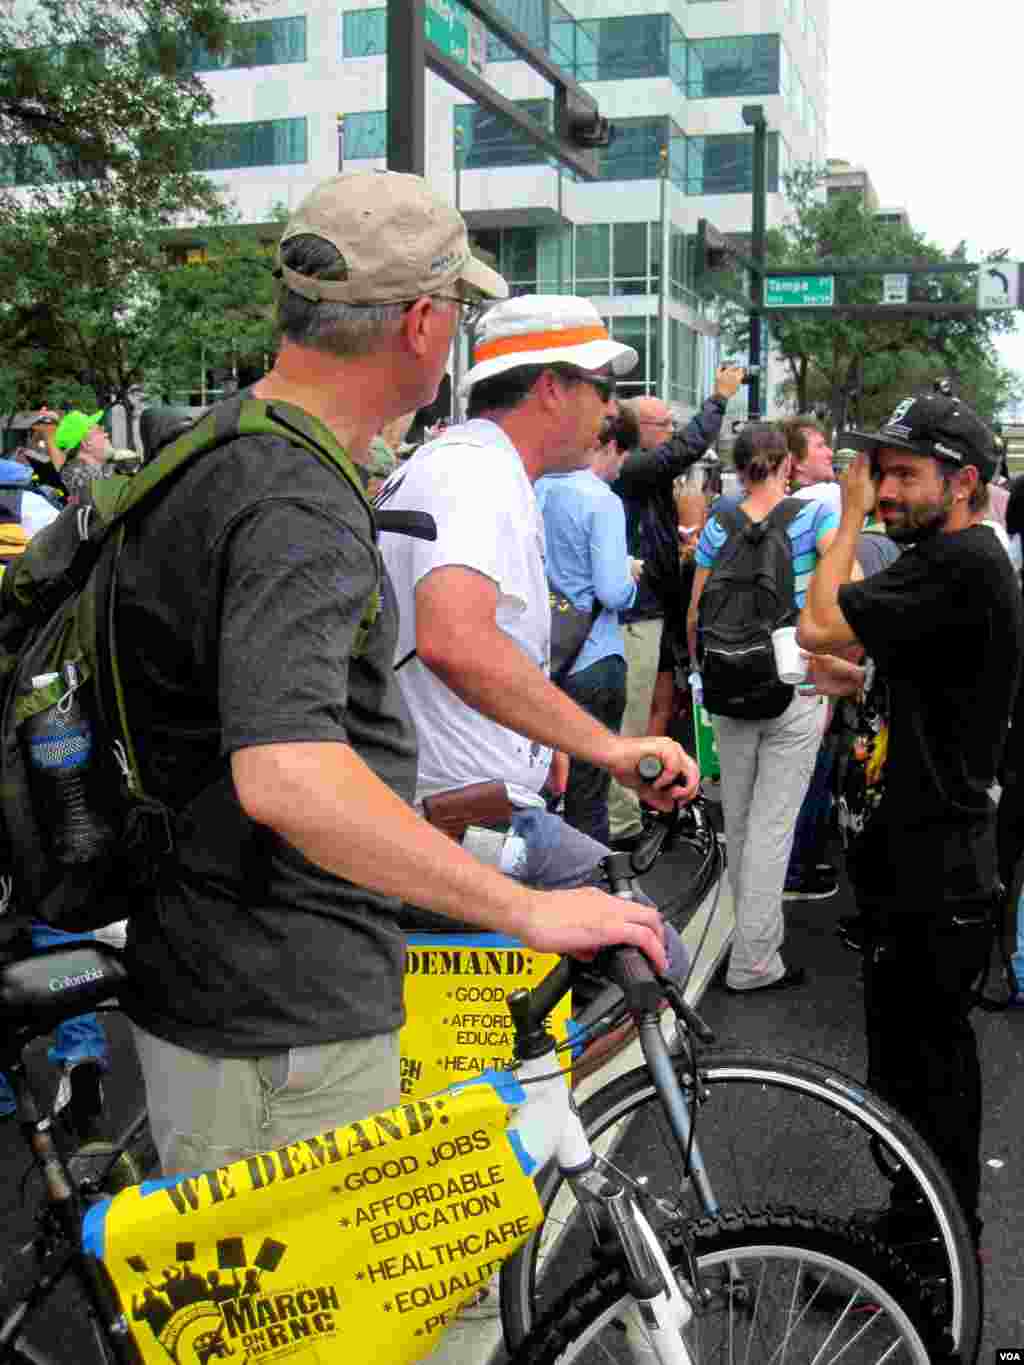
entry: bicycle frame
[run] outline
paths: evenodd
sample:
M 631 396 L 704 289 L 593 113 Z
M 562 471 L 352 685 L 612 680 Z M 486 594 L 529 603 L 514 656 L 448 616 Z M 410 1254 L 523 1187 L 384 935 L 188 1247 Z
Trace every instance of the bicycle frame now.
M 93 1330 L 101 1350 L 125 1365 L 130 1365 L 130 1358 L 120 1347 L 128 1331 L 127 1321 L 119 1312 L 98 1269 L 83 1253 L 81 1243 L 81 1206 L 78 1193 L 52 1137 L 52 1120 L 39 1112 L 35 1097 L 28 1083 L 24 1061 L 20 1055 L 2 1064 L 16 1100 L 20 1129 L 45 1184 L 48 1227 L 42 1227 L 31 1245 L 40 1263 L 40 1275 L 28 1293 L 15 1302 L 0 1325 L 0 1361 L 5 1360 L 16 1342 L 24 1360 L 32 1361 L 37 1357 L 30 1347 L 16 1341 L 24 1325 L 70 1272 L 75 1275 L 84 1292 Z
M 571 1097 L 558 1076 L 549 1074 L 555 1044 L 544 1034 L 542 1020 L 567 988 L 572 969 L 564 959 L 532 993 L 520 992 L 507 1000 L 516 1034 L 517 1056 L 524 1057 L 516 1073 L 521 1084 L 538 1089 L 516 1115 L 515 1127 L 525 1149 L 536 1152 L 541 1164 L 552 1155 L 587 1219 L 597 1244 L 613 1237 L 622 1254 L 639 1327 L 661 1365 L 693 1365 L 682 1335 L 694 1315 L 692 1305 L 680 1288 L 656 1236 L 638 1204 L 643 1189 L 617 1170 L 610 1179 L 590 1145 Z M 658 1003 L 665 983 L 657 983 L 648 969 L 633 961 L 636 976 L 626 971 L 619 983 L 632 1013 L 638 1020 L 641 1044 L 652 1077 L 677 1138 L 684 1150 L 690 1134 L 690 1120 L 660 1029 Z M 673 1005 L 701 1031 L 707 1032 L 677 991 L 670 991 Z M 613 881 L 619 872 L 612 858 L 608 860 Z M 695 1282 L 691 1292 L 700 1293 Z

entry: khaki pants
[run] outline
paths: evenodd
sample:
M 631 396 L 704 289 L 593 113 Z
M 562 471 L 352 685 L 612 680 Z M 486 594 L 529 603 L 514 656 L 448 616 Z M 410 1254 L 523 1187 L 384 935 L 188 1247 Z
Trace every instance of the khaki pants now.
M 347 1124 L 400 1102 L 398 1032 L 316 1046 L 292 1048 L 288 1052 L 253 1058 L 217 1058 L 191 1052 L 134 1026 L 135 1042 L 145 1081 L 151 1129 L 165 1175 L 210 1169 Z
M 620 732 L 625 737 L 641 737 L 649 733 L 649 723 L 660 652 L 663 620 L 655 619 L 626 624 L 623 628 L 627 668 L 626 681 L 626 705 Z M 623 787 L 613 779 L 608 800 L 610 831 L 612 840 L 640 832 L 641 816 L 638 796 L 633 790 Z

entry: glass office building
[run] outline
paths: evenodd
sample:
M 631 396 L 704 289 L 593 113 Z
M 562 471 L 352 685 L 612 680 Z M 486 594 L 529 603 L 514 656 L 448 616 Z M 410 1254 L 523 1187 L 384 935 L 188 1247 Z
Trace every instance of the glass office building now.
M 636 347 L 642 361 L 626 388 L 668 397 L 683 414 L 700 402 L 720 354 L 714 315 L 694 290 L 694 240 L 699 217 L 728 233 L 750 232 L 753 135 L 740 116 L 744 104 L 762 104 L 768 124 L 768 223 L 785 216 L 784 173 L 797 162 L 824 164 L 829 0 L 660 0 L 641 13 L 636 0 L 492 0 L 498 10 L 594 95 L 617 135 L 600 155 L 598 180 L 589 183 L 560 168 L 508 124 L 427 73 L 427 176 L 440 192 L 460 205 L 479 247 L 492 255 L 515 292 L 574 292 L 592 298 L 614 335 Z M 236 39 L 216 57 L 196 43 L 180 60 L 203 77 L 214 95 L 219 136 L 211 144 L 206 168 L 231 194 L 243 221 L 270 223 L 279 209 L 292 207 L 319 181 L 338 170 L 386 164 L 386 9 L 378 1 L 268 0 L 257 20 L 238 24 Z M 489 83 L 547 128 L 554 118 L 551 87 L 494 37 L 477 28 L 456 0 L 432 0 L 432 21 L 464 26 L 466 59 Z M 0 166 L 9 181 L 22 169 Z

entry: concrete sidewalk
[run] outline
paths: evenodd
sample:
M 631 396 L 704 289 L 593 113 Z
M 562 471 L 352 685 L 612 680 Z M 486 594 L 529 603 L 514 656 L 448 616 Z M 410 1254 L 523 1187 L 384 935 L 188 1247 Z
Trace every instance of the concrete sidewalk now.
M 681 934 L 694 961 L 686 992 L 687 1003 L 698 1006 L 730 944 L 734 927 L 733 902 L 724 874 L 719 886 L 707 897 Z M 497 1365 L 502 1356 L 503 1339 L 500 1319 L 482 1321 L 455 1322 L 428 1358 L 431 1365 Z M 579 1085 L 574 1092 L 579 1103 L 620 1075 L 642 1064 L 643 1056 L 639 1041 L 634 1042 Z M 671 877 L 671 854 L 660 865 L 663 881 Z M 666 1035 L 675 1022 L 666 1015 Z M 654 888 L 645 882 L 646 888 L 658 899 Z

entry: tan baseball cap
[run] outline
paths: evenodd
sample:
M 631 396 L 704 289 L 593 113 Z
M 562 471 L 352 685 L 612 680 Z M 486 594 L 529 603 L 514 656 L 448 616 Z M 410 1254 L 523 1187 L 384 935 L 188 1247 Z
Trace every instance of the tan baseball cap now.
M 312 302 L 327 301 L 364 305 L 404 302 L 451 289 L 469 297 L 507 299 L 509 289 L 503 277 L 472 256 L 464 220 L 459 212 L 438 197 L 418 175 L 372 170 L 337 175 L 322 183 L 300 204 L 285 228 L 281 244 L 300 234 L 312 234 L 332 244 L 342 256 L 347 273 L 344 279 L 326 280 L 303 275 L 284 265 L 278 253 L 278 273 L 289 289 Z

